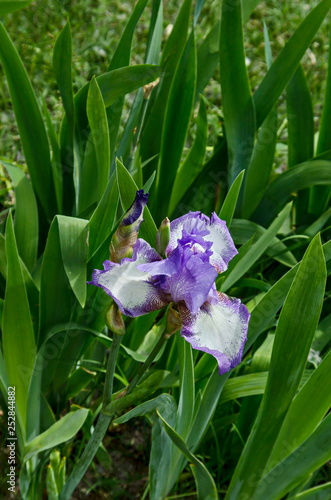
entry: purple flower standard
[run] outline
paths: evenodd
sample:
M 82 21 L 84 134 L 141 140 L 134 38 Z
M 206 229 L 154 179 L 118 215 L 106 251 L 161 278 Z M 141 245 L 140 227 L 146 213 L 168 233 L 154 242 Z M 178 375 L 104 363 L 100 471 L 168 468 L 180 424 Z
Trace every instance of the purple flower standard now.
M 124 315 L 135 317 L 160 309 L 172 302 L 177 304 L 182 323 L 181 334 L 194 348 L 208 353 L 214 356 L 218 363 L 219 373 L 223 374 L 240 363 L 248 329 L 249 315 L 247 308 L 239 299 L 230 297 L 216 290 L 215 281 L 217 274 L 226 271 L 229 261 L 238 253 L 225 223 L 214 212 L 210 218 L 199 212 L 190 212 L 170 223 L 170 239 L 165 251 L 165 260 L 143 239 L 137 239 L 133 246 L 133 252 L 130 258 L 122 258 L 119 263 L 108 260 L 104 262 L 104 270 L 94 270 L 90 284 L 103 288 L 114 300 Z M 142 211 L 147 201 L 147 195 L 142 201 L 142 191 L 138 191 L 135 201 L 130 210 L 142 220 Z M 130 225 L 135 221 L 130 216 Z

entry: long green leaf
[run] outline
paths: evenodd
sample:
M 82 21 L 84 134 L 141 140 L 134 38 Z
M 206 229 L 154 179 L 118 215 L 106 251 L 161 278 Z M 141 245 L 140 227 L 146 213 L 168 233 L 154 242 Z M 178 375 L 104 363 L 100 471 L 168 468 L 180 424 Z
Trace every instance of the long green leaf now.
M 158 66 L 149 64 L 142 64 L 140 65 L 128 66 L 111 71 L 101 75 L 96 78 L 98 84 L 103 98 L 106 109 L 119 98 L 127 93 L 131 92 L 148 83 L 157 79 L 159 75 L 160 70 Z M 88 94 L 89 84 L 87 83 L 79 90 L 75 96 L 75 109 L 77 117 L 77 122 L 83 131 L 87 124 L 86 107 L 87 98 Z
M 244 175 L 244 171 L 241 171 L 235 179 L 230 187 L 230 188 L 222 205 L 222 207 L 219 213 L 219 216 L 221 219 L 226 221 L 228 227 L 230 227 L 235 210 L 237 203 Z
M 86 296 L 86 267 L 88 247 L 88 222 L 87 220 L 64 216 L 57 216 L 60 243 L 63 265 L 71 287 L 79 303 L 84 307 Z
M 306 479 L 308 475 L 312 473 L 331 459 L 331 414 L 329 414 L 322 422 L 312 435 L 311 434 L 307 440 L 283 461 L 274 467 L 262 480 L 259 485 L 256 493 L 250 498 L 253 500 L 265 500 L 266 490 L 270 500 L 279 500 L 285 496 L 289 491 Z
M 96 79 L 94 77 L 90 84 L 87 102 L 87 112 L 95 154 L 96 163 L 88 173 L 87 177 L 83 168 L 80 173 L 80 183 L 85 186 L 84 193 L 84 198 L 80 192 L 80 211 L 82 211 L 96 201 L 100 200 L 108 184 L 110 168 L 110 142 L 106 111 L 102 95 Z M 92 185 L 96 186 L 92 191 L 91 187 Z M 85 154 L 89 154 L 87 150 Z M 93 195 L 97 198 L 94 199 Z
M 185 141 L 192 109 L 195 91 L 196 77 L 196 50 L 195 45 L 194 32 L 192 31 L 177 67 L 170 91 L 166 109 L 162 133 L 160 157 L 156 181 L 156 194 L 152 204 L 155 208 L 154 212 L 158 214 L 160 221 L 168 215 L 168 211 L 169 199 L 180 161 Z
M 322 154 L 331 148 L 331 134 L 329 124 L 331 113 L 331 101 L 329 97 L 331 92 L 331 52 L 330 48 L 331 32 L 331 26 L 330 26 L 328 62 L 328 70 L 324 102 L 322 108 L 322 114 L 318 137 L 317 150 L 318 155 Z M 331 191 L 330 187 L 318 186 L 311 189 L 311 196 L 309 208 L 310 213 L 314 214 L 315 216 L 319 216 L 325 209 L 330 198 Z
M 314 156 L 314 122 L 313 109 L 310 91 L 308 85 L 302 66 L 299 65 L 288 85 L 286 91 L 287 112 L 288 126 L 288 166 L 291 167 L 308 160 Z M 307 214 L 309 202 L 309 189 L 299 193 L 296 202 L 296 223 L 299 225 L 305 222 Z
M 118 184 L 116 181 L 115 174 L 113 174 L 109 181 L 103 196 L 92 215 L 90 219 L 89 250 L 89 259 L 90 259 L 110 235 L 116 221 L 116 215 L 118 206 L 119 198 Z
M 24 459 L 26 461 L 42 451 L 50 449 L 73 438 L 83 425 L 87 417 L 89 410 L 82 408 L 78 410 L 70 412 L 59 420 L 43 433 L 27 443 L 25 450 Z
M 15 387 L 16 402 L 18 422 L 22 435 L 25 435 L 27 415 L 27 394 L 35 359 L 36 351 L 35 338 L 27 295 L 17 249 L 11 216 L 10 214 L 7 221 L 6 234 L 7 279 L 2 322 L 2 341 L 4 358 L 9 384 Z
M 182 4 L 170 35 L 163 49 L 160 65 L 161 69 L 160 81 L 149 99 L 148 105 L 146 109 L 146 120 L 144 124 L 141 136 L 141 152 L 142 160 L 145 161 L 159 154 L 161 145 L 162 122 L 163 124 L 170 89 L 178 63 L 186 43 L 187 35 L 190 22 L 190 15 L 192 0 L 185 0 Z M 156 168 L 156 161 L 152 161 L 146 169 L 144 178 L 147 179 Z
M 39 343 L 39 346 L 43 344 L 47 337 L 49 329 L 55 325 L 68 322 L 71 316 L 72 310 L 75 304 L 74 293 L 71 291 L 66 271 L 64 267 L 59 236 L 58 218 L 55 218 L 52 223 L 49 232 L 43 259 L 41 270 L 40 297 Z
M 129 118 L 126 123 L 125 128 L 116 155 L 119 158 L 123 158 L 124 164 L 129 156 L 132 143 L 137 144 L 143 123 L 142 118 L 144 115 L 148 101 L 145 97 L 144 89 L 139 89 L 132 107 Z M 146 64 L 159 64 L 163 31 L 163 1 L 158 1 L 159 5 L 155 14 L 155 21 L 153 18 L 153 14 L 152 12 L 151 26 L 149 34 L 150 38 L 148 44 L 146 60 Z M 155 6 L 157 4 L 153 4 L 153 10 Z
M 315 160 L 302 163 L 294 167 L 280 175 L 268 186 L 262 199 L 253 216 L 255 221 L 263 225 L 270 223 L 278 213 L 291 198 L 293 193 L 315 185 L 331 185 L 331 162 L 323 160 Z
M 1 17 L 2 15 L 22 8 L 28 5 L 33 1 L 31 0 L 0 0 L 0 13 Z
M 204 159 L 207 142 L 208 126 L 207 115 L 205 103 L 201 95 L 200 102 L 199 112 L 197 120 L 197 129 L 194 142 L 187 156 L 184 161 L 179 167 L 177 171 L 173 187 L 171 192 L 171 196 L 169 206 L 169 216 L 171 215 L 183 196 L 189 189 L 194 180 L 200 172 L 203 166 L 203 159 Z
M 281 313 L 276 331 L 267 385 L 259 414 L 236 469 L 225 500 L 232 500 L 237 499 L 239 495 L 245 495 L 249 498 L 253 498 L 260 478 L 272 451 L 285 418 L 299 385 L 307 359 L 308 353 L 318 321 L 323 301 L 326 278 L 326 270 L 325 261 L 319 237 L 315 237 L 305 254 L 292 284 Z M 254 481 L 251 480 L 254 473 Z M 309 281 L 310 287 L 306 286 Z
M 268 372 L 258 372 L 231 378 L 227 381 L 222 392 L 219 402 L 221 404 L 231 400 L 260 394 L 264 394 L 265 389 L 268 377 Z M 302 385 L 310 376 L 308 369 L 306 374 L 305 372 L 301 381 Z
M 74 98 L 72 83 L 72 41 L 70 24 L 68 20 L 57 38 L 54 48 L 53 55 L 53 67 L 55 76 L 60 92 L 64 108 L 66 115 L 67 125 L 65 134 L 61 134 L 61 142 L 62 180 L 62 184 L 64 192 L 61 198 L 64 204 L 63 208 L 65 213 L 71 213 L 74 201 L 73 159 L 73 155 L 67 153 L 73 152 L 74 146 L 74 133 L 75 121 Z
M 211 77 L 212 77 L 219 61 L 219 48 L 220 26 L 220 21 L 217 21 L 206 36 L 203 41 L 197 49 L 197 80 L 196 89 L 195 102 L 199 99 L 199 95 L 202 94 Z
M 136 26 L 145 8 L 148 0 L 139 0 L 136 4 L 131 14 L 115 50 L 108 68 L 108 72 L 125 66 L 130 64 L 132 42 Z M 110 156 L 113 164 L 115 159 L 114 155 L 121 118 L 124 101 L 124 97 L 122 96 L 111 106 L 107 110 L 107 114 L 109 125 L 110 135 L 109 140 L 110 138 Z M 149 64 L 151 61 L 147 61 Z M 132 128 L 133 131 L 134 126 Z
M 168 423 L 158 412 L 158 415 L 168 435 L 174 443 L 192 464 L 191 467 L 196 482 L 197 490 L 197 496 L 198 500 L 217 500 L 218 496 L 216 486 L 210 473 L 201 461 L 197 459 L 195 455 L 191 452 L 182 438 Z
M 52 174 L 52 170 L 48 140 L 42 117 L 33 88 L 20 58 L 4 26 L 0 22 L 0 60 L 7 79 L 21 140 L 33 187 L 40 201 L 46 215 L 50 219 L 56 212 L 56 201 L 55 192 Z
M 304 491 L 292 497 L 291 496 L 292 500 L 329 500 L 329 499 L 331 495 L 331 482 L 327 482 L 329 483 L 323 484 L 321 485 L 311 489 Z
M 262 124 L 261 128 L 258 133 L 256 142 L 252 154 L 250 162 L 246 171 L 244 187 L 241 213 L 244 218 L 249 218 L 259 203 L 269 182 L 273 164 L 276 146 L 278 126 L 277 121 L 277 108 L 275 105 Z M 268 30 L 264 22 L 264 32 L 265 54 L 268 71 L 272 63 L 272 53 Z
M 331 383 L 329 375 L 331 368 L 331 351 L 314 372 L 309 379 L 296 396 L 289 410 L 270 458 L 270 463 L 277 463 L 285 458 L 308 438 L 315 429 L 331 407 Z M 307 412 L 308 404 L 314 411 Z
M 251 247 L 248 251 L 237 263 L 230 274 L 226 278 L 222 286 L 222 291 L 226 291 L 240 278 L 245 274 L 270 245 L 273 239 L 291 211 L 291 204 L 289 204 L 279 215 L 273 222 L 267 230 Z
M 15 221 L 14 221 L 16 241 L 19 254 L 30 272 L 31 272 L 36 262 L 38 246 L 38 213 L 36 199 L 30 182 L 21 169 L 2 160 L 2 163 L 11 177 L 15 190 Z
M 223 109 L 229 155 L 230 169 L 230 180 L 231 184 L 240 172 L 248 166 L 252 150 L 251 146 L 254 142 L 255 126 L 255 113 L 245 61 L 242 21 L 242 1 L 232 3 L 230 9 L 227 1 L 222 4 L 222 10 L 220 40 L 220 69 Z
M 258 129 L 266 117 L 269 113 L 294 73 L 299 63 L 330 8 L 331 4 L 331 0 L 322 0 L 307 16 L 300 25 L 282 50 L 277 58 L 274 62 L 259 86 L 254 95 L 254 99 L 256 112 L 256 125 Z
M 265 228 L 251 221 L 242 219 L 233 219 L 230 227 L 230 231 L 236 245 L 242 245 L 254 236 L 258 238 L 264 234 L 266 230 Z M 266 254 L 285 265 L 291 267 L 295 265 L 297 261 L 293 254 L 289 251 L 287 249 L 286 245 L 279 239 L 275 236 L 272 240 L 270 246 L 266 250 Z
M 245 345 L 244 352 L 245 354 L 247 352 L 258 337 L 264 330 L 272 325 L 276 314 L 283 304 L 300 264 L 297 264 L 274 284 L 254 308 L 251 315 L 248 332 L 248 339 Z M 324 256 L 327 263 L 331 258 L 331 243 L 329 242 L 323 245 Z
M 288 165 L 291 167 L 308 160 L 314 156 L 314 124 L 311 97 L 306 78 L 302 66 L 299 65 L 288 85 L 286 91 L 288 126 Z
M 180 397 L 178 405 L 178 410 L 176 426 L 176 432 L 185 440 L 190 431 L 193 415 L 195 394 L 194 375 L 194 369 L 192 351 L 191 347 L 181 336 L 177 340 L 178 346 L 179 360 L 180 374 L 179 379 L 180 393 Z

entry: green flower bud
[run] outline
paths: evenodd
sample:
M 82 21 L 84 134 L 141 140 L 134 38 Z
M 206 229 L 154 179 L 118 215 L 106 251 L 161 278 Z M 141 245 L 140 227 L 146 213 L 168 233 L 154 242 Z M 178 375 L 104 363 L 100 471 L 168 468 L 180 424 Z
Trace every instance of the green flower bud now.
M 162 222 L 157 232 L 156 239 L 156 248 L 160 255 L 164 255 L 170 240 L 170 221 L 167 216 Z
M 106 313 L 106 324 L 107 326 L 110 330 L 118 335 L 124 335 L 126 330 L 121 311 L 119 310 L 118 306 L 114 303 L 112 303 L 110 307 Z

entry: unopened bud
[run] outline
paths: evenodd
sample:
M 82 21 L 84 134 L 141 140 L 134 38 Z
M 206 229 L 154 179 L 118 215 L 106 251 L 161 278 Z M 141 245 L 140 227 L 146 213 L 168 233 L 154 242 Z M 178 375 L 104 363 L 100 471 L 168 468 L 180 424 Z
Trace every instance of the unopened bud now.
M 178 312 L 171 307 L 170 307 L 167 314 L 165 331 L 164 332 L 165 337 L 168 338 L 173 334 L 177 332 L 181 327 L 182 326 L 180 316 Z
M 148 200 L 148 193 L 146 193 L 142 190 L 138 190 L 134 201 L 130 208 L 125 214 L 111 240 L 109 249 L 110 251 L 110 259 L 112 262 L 119 263 L 124 257 L 131 258 L 133 251 L 133 247 L 137 240 L 140 225 L 143 220 L 143 212 Z
M 170 240 L 170 221 L 167 216 L 162 222 L 157 232 L 156 239 L 156 248 L 160 255 L 164 255 Z
M 112 303 L 110 307 L 106 313 L 106 324 L 107 326 L 110 330 L 118 335 L 124 335 L 125 331 L 126 331 L 125 326 L 123 319 L 122 314 L 118 307 L 115 303 Z

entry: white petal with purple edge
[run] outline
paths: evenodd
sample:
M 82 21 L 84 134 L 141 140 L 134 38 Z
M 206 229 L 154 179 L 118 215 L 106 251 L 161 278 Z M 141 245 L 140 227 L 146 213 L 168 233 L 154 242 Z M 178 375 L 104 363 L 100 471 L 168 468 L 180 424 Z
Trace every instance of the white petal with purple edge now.
M 149 282 L 150 275 L 143 271 L 137 270 L 137 265 L 161 259 L 155 250 L 150 247 L 144 240 L 138 239 L 134 249 L 133 257 L 131 259 L 127 258 L 122 259 L 120 264 L 113 263 L 109 261 L 104 261 L 104 270 L 95 270 L 89 283 L 102 288 L 111 296 L 125 315 L 133 317 L 139 316 L 163 307 L 168 304 L 160 291 L 155 288 L 151 282 Z
M 206 352 L 214 356 L 217 360 L 220 374 L 224 374 L 241 362 L 244 345 L 247 338 L 247 332 L 249 319 L 250 315 L 245 305 L 238 299 L 229 297 L 218 292 L 218 301 L 213 300 L 204 304 L 196 314 L 191 314 L 184 304 L 179 304 L 179 310 L 182 322 L 182 326 L 181 335 L 191 344 L 193 348 Z

